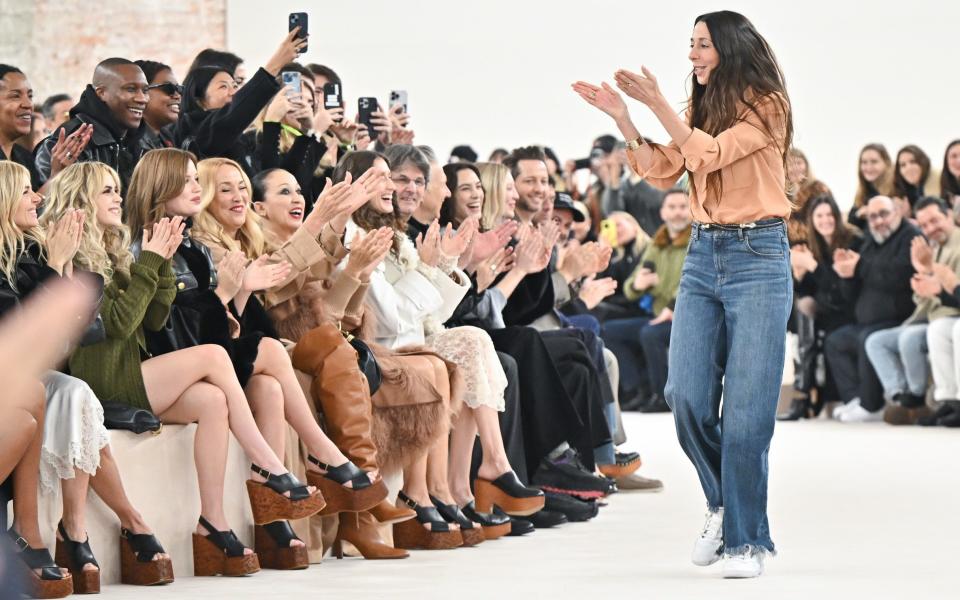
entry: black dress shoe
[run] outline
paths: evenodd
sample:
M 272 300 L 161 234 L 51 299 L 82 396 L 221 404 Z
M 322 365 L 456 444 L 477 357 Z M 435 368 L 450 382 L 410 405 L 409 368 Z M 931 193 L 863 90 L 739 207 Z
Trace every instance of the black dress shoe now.
M 923 406 L 925 403 L 925 398 L 926 397 L 907 393 L 898 393 L 893 396 L 893 401 L 901 406 L 905 408 L 917 408 Z
M 525 520 L 530 522 L 535 529 L 542 529 L 555 527 L 568 522 L 566 515 L 560 512 L 545 509 L 527 517 L 518 517 L 517 520 Z
M 644 413 L 656 413 L 671 412 L 670 407 L 662 396 L 658 394 L 652 394 L 648 402 L 639 408 L 639 412 Z
M 648 397 L 635 392 L 633 393 L 625 393 L 619 395 L 619 402 L 621 411 L 628 412 L 639 411 L 647 401 Z
M 569 495 L 550 492 L 546 492 L 546 502 L 544 511 L 561 513 L 565 516 L 567 521 L 574 522 L 581 522 L 589 520 L 597 516 L 599 509 L 598 505 L 596 501 L 585 501 Z
M 510 522 L 510 517 L 496 507 L 492 513 L 477 512 L 474 501 L 470 501 L 465 505 L 460 508 L 464 516 L 471 521 L 478 523 L 484 527 L 494 527 L 506 524 Z
M 532 533 L 535 529 L 534 525 L 528 520 L 520 518 L 513 518 L 507 515 L 500 510 L 499 507 L 494 507 L 494 515 L 499 516 L 506 517 L 511 524 L 511 531 L 506 535 L 517 537 Z
M 952 413 L 942 418 L 940 418 L 937 422 L 938 425 L 951 428 L 955 428 L 960 427 L 960 410 L 955 409 Z
M 918 418 L 917 424 L 921 426 L 933 426 L 940 425 L 942 420 L 953 415 L 956 412 L 952 402 L 947 401 L 943 403 L 936 411 L 929 415 Z
M 810 402 L 809 398 L 805 397 L 803 398 L 796 398 L 792 400 L 790 407 L 787 411 L 779 414 L 775 417 L 779 421 L 795 421 L 808 417 L 811 411 Z

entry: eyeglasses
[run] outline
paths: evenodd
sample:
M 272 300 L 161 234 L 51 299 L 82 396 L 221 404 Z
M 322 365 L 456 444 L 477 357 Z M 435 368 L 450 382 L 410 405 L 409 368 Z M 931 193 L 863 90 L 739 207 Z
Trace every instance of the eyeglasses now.
M 400 176 L 391 177 L 391 180 L 396 184 L 401 187 L 405 187 L 413 183 L 416 188 L 424 188 L 426 184 L 426 180 L 423 178 L 419 178 L 412 180 L 405 176 L 399 175 Z
M 874 213 L 869 213 L 865 216 L 869 222 L 885 220 L 887 218 L 891 215 L 891 211 L 885 209 Z
M 159 89 L 160 91 L 169 96 L 178 95 L 183 95 L 183 86 L 169 82 L 161 83 L 148 85 L 147 90 Z

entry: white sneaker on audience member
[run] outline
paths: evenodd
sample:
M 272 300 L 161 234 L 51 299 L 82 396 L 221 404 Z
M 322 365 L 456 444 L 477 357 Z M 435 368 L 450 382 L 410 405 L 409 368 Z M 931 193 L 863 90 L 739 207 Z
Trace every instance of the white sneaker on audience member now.
M 754 578 L 763 574 L 764 566 L 763 562 L 765 553 L 748 550 L 743 553 L 734 555 L 728 554 L 724 555 L 725 560 L 722 569 L 723 578 Z
M 692 555 L 692 562 L 698 566 L 708 566 L 716 562 L 722 557 L 723 535 L 723 508 L 721 507 L 716 512 L 708 511 L 707 518 L 702 532 L 696 541 Z
M 842 415 L 849 411 L 860 407 L 860 398 L 853 398 L 849 403 L 842 404 L 835 408 L 832 414 L 833 418 L 838 420 L 842 420 Z
M 839 418 L 842 423 L 856 423 L 882 421 L 883 417 L 883 411 L 871 412 L 865 409 L 858 403 L 856 406 L 844 412 Z

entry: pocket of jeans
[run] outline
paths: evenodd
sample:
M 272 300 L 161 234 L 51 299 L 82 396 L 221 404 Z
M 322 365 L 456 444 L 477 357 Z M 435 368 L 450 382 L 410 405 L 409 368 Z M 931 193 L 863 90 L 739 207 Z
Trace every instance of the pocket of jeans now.
M 770 228 L 770 230 L 758 232 L 754 231 L 745 231 L 743 243 L 747 250 L 754 255 L 775 258 L 782 258 L 784 255 L 784 239 L 782 230 Z

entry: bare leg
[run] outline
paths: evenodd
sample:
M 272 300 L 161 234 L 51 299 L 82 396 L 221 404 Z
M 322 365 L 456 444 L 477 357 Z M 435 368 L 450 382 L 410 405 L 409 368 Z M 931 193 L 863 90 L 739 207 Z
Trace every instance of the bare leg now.
M 483 460 L 479 468 L 478 476 L 492 481 L 507 472 L 512 470 L 503 445 L 503 441 L 499 423 L 499 417 L 497 411 L 489 406 L 480 406 L 472 411 L 479 433 L 480 440 L 483 451 Z
M 337 466 L 349 461 L 346 457 L 332 442 L 322 430 L 313 415 L 294 372 L 288 353 L 280 342 L 271 338 L 265 338 L 260 343 L 258 356 L 254 366 L 254 373 L 269 377 L 278 383 L 282 391 L 283 415 L 306 445 L 310 452 L 321 461 L 331 465 Z M 375 478 L 375 474 L 370 474 L 371 479 Z M 308 468 L 314 467 L 308 463 Z
M 75 475 L 73 479 L 61 479 L 61 488 L 63 496 L 63 506 L 62 521 L 67 534 L 71 540 L 78 542 L 84 541 L 88 538 L 85 525 L 85 513 L 87 493 L 89 486 L 90 476 L 82 471 L 75 469 Z M 83 565 L 83 570 L 96 571 L 97 567 L 91 563 Z M 57 531 L 57 539 L 63 538 Z
M 284 398 L 283 391 L 278 381 L 270 375 L 259 374 L 252 376 L 245 387 L 245 391 L 255 420 L 262 434 L 279 458 L 283 460 L 285 452 L 287 423 L 284 419 Z M 305 545 L 300 539 L 291 539 L 290 547 L 303 546 Z
M 42 443 L 45 402 L 32 407 L 32 414 L 35 421 L 39 426 L 35 430 L 26 451 L 13 471 L 14 492 L 13 505 L 14 515 L 13 526 L 20 535 L 34 548 L 43 548 L 43 542 L 40 534 L 38 518 L 38 495 L 39 469 Z
M 95 475 L 90 478 L 90 486 L 107 506 L 118 516 L 121 528 L 124 528 L 135 534 L 151 534 L 152 530 L 147 524 L 141 515 L 132 504 L 123 487 L 119 470 L 109 445 L 100 450 L 100 467 Z M 169 553 L 155 554 L 152 560 L 159 560 L 163 558 L 169 558 Z
M 36 419 L 36 413 L 45 403 L 45 387 L 38 381 L 29 394 L 19 398 L 4 398 L 5 406 L 0 419 L 0 472 L 0 481 L 5 480 L 13 471 L 27 452 L 37 432 L 42 426 Z
M 282 474 L 288 471 L 261 434 L 253 417 L 245 395 L 237 379 L 228 355 L 223 348 L 213 345 L 202 345 L 151 358 L 142 364 L 143 379 L 152 405 L 157 414 L 162 413 L 178 401 L 187 388 L 196 382 L 203 381 L 219 388 L 226 399 L 229 416 L 229 427 L 248 456 L 257 464 L 275 474 Z
M 458 505 L 463 505 L 470 501 L 473 497 L 470 487 L 469 475 L 472 459 L 472 455 L 477 433 L 477 426 L 473 410 L 464 407 L 455 419 L 450 437 L 450 461 L 448 477 L 451 494 Z

